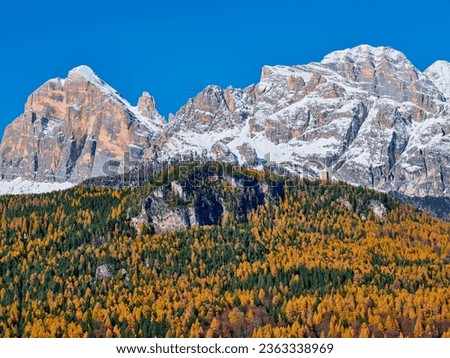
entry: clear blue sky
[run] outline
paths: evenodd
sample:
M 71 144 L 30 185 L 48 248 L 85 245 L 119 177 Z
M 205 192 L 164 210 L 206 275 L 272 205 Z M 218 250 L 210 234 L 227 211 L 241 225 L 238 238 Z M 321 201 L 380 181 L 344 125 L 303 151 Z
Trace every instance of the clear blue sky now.
M 437 59 L 450 60 L 450 0 L 404 1 L 293 1 L 236 0 L 218 1 L 93 1 L 79 0 L 71 2 L 42 0 L 22 2 L 5 1 L 0 4 L 0 67 L 1 71 L 0 92 L 0 136 L 6 125 L 22 112 L 27 96 L 49 78 L 64 77 L 71 68 L 83 64 L 91 66 L 98 75 L 134 104 L 142 91 L 147 90 L 156 98 L 158 110 L 164 115 L 173 112 L 208 84 L 243 87 L 258 81 L 263 64 L 302 64 L 318 60 L 331 51 L 355 46 L 362 43 L 391 46 L 403 52 L 421 71 Z

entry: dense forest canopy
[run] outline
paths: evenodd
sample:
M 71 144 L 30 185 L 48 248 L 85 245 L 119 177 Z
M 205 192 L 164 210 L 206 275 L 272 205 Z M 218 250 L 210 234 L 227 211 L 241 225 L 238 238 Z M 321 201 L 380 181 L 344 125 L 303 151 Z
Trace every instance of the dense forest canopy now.
M 82 185 L 69 190 L 40 195 L 0 196 L 0 337 L 450 337 L 450 224 L 417 211 L 384 194 L 337 182 L 313 182 L 216 164 L 197 167 L 169 168 L 139 186 L 120 189 Z M 221 206 L 220 221 L 213 225 L 198 225 L 171 232 L 157 232 L 151 222 L 141 222 L 137 228 L 132 222 L 154 191 L 162 187 L 167 187 L 166 201 L 171 208 L 208 205 L 213 197 Z M 373 209 L 373 202 L 386 209 L 381 215 Z M 182 194 L 172 188 L 174 181 L 184 188 Z

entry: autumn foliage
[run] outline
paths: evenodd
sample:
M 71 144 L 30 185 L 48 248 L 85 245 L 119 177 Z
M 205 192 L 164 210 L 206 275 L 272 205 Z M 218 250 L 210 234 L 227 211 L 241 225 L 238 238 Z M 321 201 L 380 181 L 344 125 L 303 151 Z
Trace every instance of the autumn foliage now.
M 242 203 L 250 202 L 259 194 L 254 185 L 265 186 L 257 172 L 253 185 L 243 188 L 232 184 L 224 175 L 214 188 L 226 206 L 221 225 L 197 227 L 170 233 L 153 233 L 152 228 L 137 231 L 130 222 L 143 200 L 154 188 L 151 183 L 143 187 L 118 190 L 98 187 L 78 187 L 71 190 L 41 195 L 0 197 L 0 337 L 450 337 L 450 225 L 400 204 L 386 195 L 343 184 L 300 181 L 288 188 L 286 179 L 278 178 L 274 186 L 264 190 L 272 192 L 256 210 L 242 210 Z M 378 217 L 371 212 L 369 202 L 376 199 L 388 209 L 385 217 Z M 106 264 L 112 274 L 111 278 L 98 276 L 97 268 Z

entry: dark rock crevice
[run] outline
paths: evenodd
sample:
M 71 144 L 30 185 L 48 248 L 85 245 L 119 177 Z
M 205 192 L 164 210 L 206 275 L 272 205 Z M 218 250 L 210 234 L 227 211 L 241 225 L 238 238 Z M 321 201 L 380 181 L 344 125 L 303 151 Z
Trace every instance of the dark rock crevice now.
M 74 139 L 71 140 L 69 156 L 68 162 L 67 160 L 66 164 L 66 178 L 69 178 L 73 171 L 79 158 L 80 157 L 85 145 L 86 141 L 86 135 L 85 135 L 80 139 L 79 143 Z

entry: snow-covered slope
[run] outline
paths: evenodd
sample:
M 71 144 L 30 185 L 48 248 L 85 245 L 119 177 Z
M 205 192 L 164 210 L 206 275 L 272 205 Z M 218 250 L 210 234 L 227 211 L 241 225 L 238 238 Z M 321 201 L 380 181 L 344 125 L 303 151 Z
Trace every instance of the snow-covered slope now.
M 45 193 L 53 191 L 69 189 L 69 188 L 73 187 L 73 184 L 67 182 L 61 183 L 54 183 L 38 182 L 26 180 L 22 180 L 21 178 L 17 178 L 11 181 L 6 181 L 4 180 L 0 181 L 0 195 L 13 195 L 35 193 Z
M 450 100 L 450 63 L 446 61 L 439 60 L 434 63 L 428 68 L 424 72 L 433 82 L 439 90 L 443 93 L 447 100 Z

